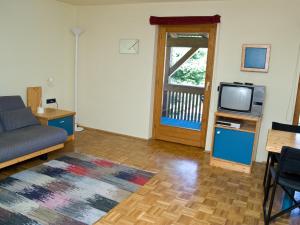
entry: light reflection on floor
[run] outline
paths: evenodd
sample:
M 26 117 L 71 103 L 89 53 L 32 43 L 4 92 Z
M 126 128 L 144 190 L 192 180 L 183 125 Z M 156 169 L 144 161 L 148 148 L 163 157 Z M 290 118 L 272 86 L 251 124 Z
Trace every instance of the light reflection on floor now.
M 197 186 L 198 178 L 198 163 L 194 161 L 188 160 L 177 160 L 172 162 L 172 167 L 174 168 L 176 175 L 178 175 L 182 181 L 185 185 L 186 186 L 191 188 Z

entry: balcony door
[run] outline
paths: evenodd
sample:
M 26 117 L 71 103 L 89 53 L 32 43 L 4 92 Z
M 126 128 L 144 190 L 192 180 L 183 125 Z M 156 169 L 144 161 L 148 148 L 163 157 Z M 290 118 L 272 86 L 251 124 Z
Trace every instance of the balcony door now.
M 205 24 L 201 25 L 193 25 L 173 26 L 175 25 L 160 26 L 158 35 L 157 64 L 155 90 L 153 126 L 153 138 L 200 147 L 204 147 L 205 143 L 211 92 L 211 85 L 213 72 L 216 31 L 217 24 Z

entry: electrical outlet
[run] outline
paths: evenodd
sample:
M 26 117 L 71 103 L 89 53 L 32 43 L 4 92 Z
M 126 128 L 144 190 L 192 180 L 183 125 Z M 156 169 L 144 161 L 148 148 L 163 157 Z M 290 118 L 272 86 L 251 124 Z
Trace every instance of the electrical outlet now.
M 49 104 L 56 103 L 56 98 L 52 98 L 50 99 L 46 99 L 46 104 Z

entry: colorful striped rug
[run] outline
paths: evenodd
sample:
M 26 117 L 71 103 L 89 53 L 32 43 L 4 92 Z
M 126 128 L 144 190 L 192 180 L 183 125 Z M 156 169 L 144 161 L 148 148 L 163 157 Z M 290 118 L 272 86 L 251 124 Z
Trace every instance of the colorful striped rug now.
M 106 214 L 120 202 L 125 199 L 152 178 L 155 174 L 86 155 L 72 153 L 58 159 L 47 162 L 39 166 L 33 168 L 13 175 L 0 182 L 0 224 L 11 225 L 77 225 L 93 224 Z

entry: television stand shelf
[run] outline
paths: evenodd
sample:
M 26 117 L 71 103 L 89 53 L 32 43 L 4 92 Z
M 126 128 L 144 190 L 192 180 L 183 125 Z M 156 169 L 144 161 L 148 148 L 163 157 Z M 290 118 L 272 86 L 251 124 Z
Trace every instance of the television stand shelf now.
M 260 130 L 261 118 L 247 115 L 223 112 L 216 112 L 215 115 L 214 129 L 212 145 L 212 149 L 210 159 L 210 165 L 247 173 L 251 173 L 252 164 L 255 158 L 256 154 L 259 131 Z M 217 124 L 217 121 L 222 121 L 227 122 L 236 123 L 240 124 L 240 128 L 235 128 L 228 126 Z

